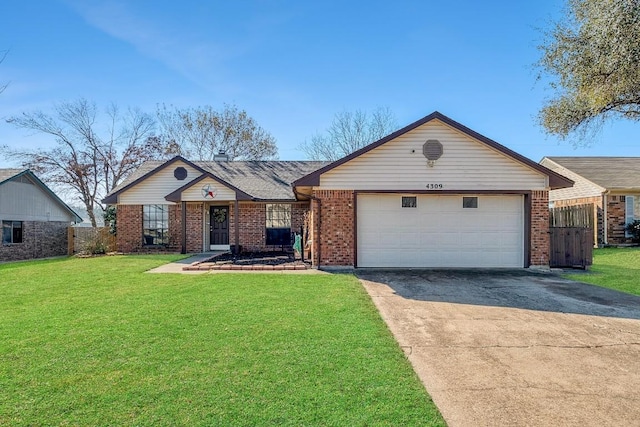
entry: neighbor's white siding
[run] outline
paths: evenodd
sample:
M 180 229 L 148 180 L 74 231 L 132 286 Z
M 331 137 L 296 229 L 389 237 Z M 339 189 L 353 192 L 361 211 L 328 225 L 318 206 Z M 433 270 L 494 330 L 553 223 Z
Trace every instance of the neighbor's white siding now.
M 210 178 L 206 178 L 186 190 L 182 192 L 182 201 L 206 201 L 210 202 L 235 200 L 236 196 L 235 191 L 232 190 L 215 180 Z M 202 193 L 202 188 L 208 184 L 214 192 L 215 196 L 214 198 L 205 198 Z
M 427 190 L 431 184 L 442 185 L 442 190 L 544 190 L 547 186 L 547 177 L 540 173 L 475 140 L 437 120 L 433 120 L 321 175 L 319 189 L 387 190 Z M 427 167 L 427 160 L 423 154 L 423 144 L 430 139 L 440 140 L 444 148 L 443 156 L 436 161 L 434 167 Z
M 66 209 L 46 191 L 38 185 L 32 183 L 9 181 L 0 186 L 0 220 L 7 220 L 36 221 L 74 221 L 73 215 Z
M 188 183 L 201 175 L 201 173 L 183 162 L 176 162 L 144 180 L 119 195 L 118 200 L 119 204 L 139 205 L 148 204 L 174 204 L 165 200 L 165 196 Z M 182 165 L 187 171 L 187 178 L 184 180 L 177 180 L 174 176 L 174 170 Z

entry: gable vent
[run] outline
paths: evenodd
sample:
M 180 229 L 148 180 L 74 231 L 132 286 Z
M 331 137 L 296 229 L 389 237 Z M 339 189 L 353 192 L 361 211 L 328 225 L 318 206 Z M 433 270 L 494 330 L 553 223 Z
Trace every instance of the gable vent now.
M 181 181 L 182 180 L 186 179 L 187 175 L 188 175 L 187 170 L 183 167 L 177 167 L 174 171 L 174 176 L 176 179 Z
M 423 146 L 423 153 L 427 160 L 432 161 L 438 160 L 442 156 L 443 152 L 443 145 L 437 140 L 427 140 Z

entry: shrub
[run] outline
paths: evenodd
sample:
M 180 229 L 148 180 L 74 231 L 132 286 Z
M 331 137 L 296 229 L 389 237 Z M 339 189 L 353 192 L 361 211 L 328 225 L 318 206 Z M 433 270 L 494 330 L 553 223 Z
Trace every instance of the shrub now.
M 627 224 L 625 228 L 627 232 L 631 234 L 633 242 L 640 243 L 640 220 L 635 220 L 632 222 Z

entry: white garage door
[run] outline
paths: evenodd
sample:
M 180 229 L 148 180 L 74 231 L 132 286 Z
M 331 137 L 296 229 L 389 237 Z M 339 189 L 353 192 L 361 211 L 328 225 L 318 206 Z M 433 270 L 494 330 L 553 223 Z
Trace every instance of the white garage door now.
M 436 195 L 360 194 L 357 200 L 357 255 L 358 267 L 524 267 L 524 204 L 522 195 L 495 196 L 485 195 L 472 196 L 454 195 L 440 196 Z

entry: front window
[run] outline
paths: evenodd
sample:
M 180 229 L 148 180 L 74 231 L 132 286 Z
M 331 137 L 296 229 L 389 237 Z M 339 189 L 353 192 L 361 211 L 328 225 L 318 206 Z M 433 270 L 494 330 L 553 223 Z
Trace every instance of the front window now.
M 143 205 L 143 233 L 144 245 L 148 246 L 153 245 L 167 245 L 169 242 L 169 205 Z
M 629 195 L 625 197 L 625 223 L 628 224 L 640 219 L 640 196 L 636 195 L 632 196 Z M 627 231 L 625 231 L 625 237 L 632 237 L 632 235 Z
M 22 221 L 8 221 L 4 220 L 6 221 L 2 221 L 2 244 L 14 244 L 23 242 L 23 225 Z
M 291 204 L 266 204 L 266 245 L 291 245 Z

